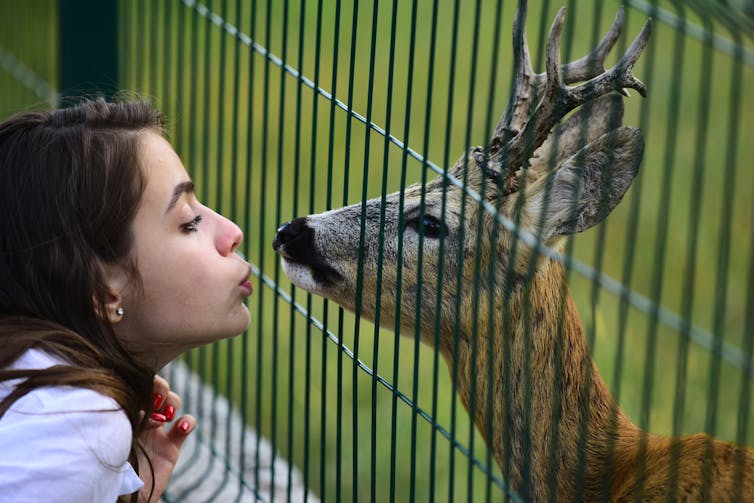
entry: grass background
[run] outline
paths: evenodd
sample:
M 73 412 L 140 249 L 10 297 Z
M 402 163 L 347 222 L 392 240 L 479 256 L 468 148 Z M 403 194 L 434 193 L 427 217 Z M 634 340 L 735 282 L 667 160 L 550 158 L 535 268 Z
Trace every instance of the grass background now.
M 245 335 L 192 353 L 187 359 L 241 407 L 249 423 L 273 441 L 277 450 L 305 471 L 308 485 L 325 500 L 402 499 L 500 499 L 501 490 L 485 473 L 500 476 L 454 394 L 446 367 L 431 348 L 378 328 L 290 286 L 270 246 L 277 225 L 291 218 L 379 196 L 384 179 L 389 192 L 400 189 L 402 175 L 410 183 L 421 180 L 423 165 L 362 121 L 362 117 L 441 167 L 451 164 L 467 146 L 485 143 L 508 98 L 511 65 L 510 32 L 514 3 L 448 1 L 376 2 L 300 1 L 241 2 L 217 0 L 196 7 L 191 1 L 120 1 L 120 87 L 152 98 L 166 113 L 171 137 L 206 202 L 238 222 L 245 231 L 244 254 L 261 272 L 249 303 L 253 322 Z M 566 248 L 576 257 L 736 348 L 748 348 L 754 334 L 754 231 L 754 145 L 750 139 L 754 124 L 753 68 L 664 22 L 655 22 L 652 38 L 634 73 L 648 85 L 649 97 L 627 99 L 625 123 L 642 127 L 647 144 L 641 172 L 627 196 L 604 225 L 575 237 Z M 659 435 L 708 431 L 721 438 L 754 445 L 750 381 L 741 371 L 620 298 L 574 272 L 570 283 L 600 372 L 631 419 Z M 51 85 L 56 86 L 56 2 L 41 0 L 19 3 L 1 0 L 0 45 Z M 564 61 L 586 53 L 608 28 L 619 2 L 564 1 L 531 3 L 527 28 L 535 66 L 541 69 L 542 41 L 559 6 L 568 6 L 562 47 Z M 661 9 L 737 43 L 751 58 L 752 39 L 729 31 L 706 2 L 659 2 Z M 0 116 L 44 102 L 3 65 L 0 74 Z M 648 16 L 629 6 L 626 34 L 614 52 L 626 47 Z M 433 418 L 430 423 L 382 383 L 389 383 Z M 206 427 L 218 427 L 207 410 Z M 451 443 L 433 425 L 450 433 Z M 304 311 L 323 325 L 311 324 Z M 358 365 L 343 349 L 356 353 Z M 751 22 L 741 14 L 740 26 Z

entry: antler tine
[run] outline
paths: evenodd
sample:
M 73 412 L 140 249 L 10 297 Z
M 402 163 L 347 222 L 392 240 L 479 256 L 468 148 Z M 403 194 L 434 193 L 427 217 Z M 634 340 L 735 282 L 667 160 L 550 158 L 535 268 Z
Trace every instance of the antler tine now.
M 547 87 L 545 93 L 556 85 L 558 89 L 564 89 L 566 85 L 561 72 L 560 43 L 560 39 L 565 17 L 565 7 L 561 7 L 556 16 L 551 27 L 546 45 L 546 59 Z
M 627 78 L 631 80 L 632 85 L 626 86 L 636 90 L 644 97 L 646 97 L 646 88 L 644 84 L 633 75 L 632 71 L 634 66 L 647 44 L 651 34 L 652 24 L 652 20 L 650 17 L 645 24 L 640 33 L 632 43 L 628 50 L 616 65 L 615 69 L 622 69 L 625 73 Z
M 507 105 L 494 131 L 486 152 L 480 148 L 475 148 L 473 154 L 478 165 L 494 180 L 499 181 L 501 173 L 487 164 L 487 155 L 497 152 L 513 138 L 517 136 L 526 124 L 533 105 L 539 100 L 541 90 L 536 88 L 535 83 L 539 81 L 533 71 L 530 56 L 526 34 L 526 22 L 528 7 L 527 0 L 519 0 L 513 24 L 513 34 L 514 71 L 515 79 Z M 506 172 L 506 180 L 511 175 Z
M 519 0 L 513 27 L 514 69 L 515 80 L 508 103 L 494 131 L 492 141 L 502 145 L 517 134 L 525 125 L 530 111 L 532 99 L 532 83 L 535 77 L 532 68 L 526 35 L 526 22 L 528 6 L 526 0 Z M 535 90 L 533 99 L 537 99 L 537 94 Z M 494 149 L 491 142 L 490 148 Z
M 613 68 L 576 87 L 563 89 L 568 102 L 569 111 L 590 100 L 606 94 L 611 91 L 621 92 L 626 88 L 634 89 L 646 98 L 646 87 L 639 79 L 634 76 L 632 71 L 635 64 L 647 44 L 651 34 L 652 22 L 651 18 L 646 21 L 641 31 L 634 40 L 629 48 Z
M 618 39 L 625 24 L 626 16 L 624 7 L 621 5 L 608 31 L 597 46 L 592 52 L 577 60 L 566 64 L 563 68 L 563 78 L 566 83 L 573 83 L 588 80 L 606 71 L 604 65 L 607 56 L 614 46 Z

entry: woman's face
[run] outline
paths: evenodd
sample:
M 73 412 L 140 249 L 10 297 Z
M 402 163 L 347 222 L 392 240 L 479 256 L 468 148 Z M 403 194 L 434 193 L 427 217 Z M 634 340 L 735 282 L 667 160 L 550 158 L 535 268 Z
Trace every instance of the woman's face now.
M 188 349 L 239 334 L 247 327 L 251 318 L 244 301 L 251 294 L 250 265 L 235 253 L 244 235 L 237 225 L 198 202 L 190 179 L 182 163 L 169 143 L 157 133 L 152 131 L 141 134 L 139 156 L 147 185 L 133 224 L 134 241 L 132 254 L 142 281 L 141 289 L 133 281 L 124 286 L 121 305 L 125 312 L 114 325 L 116 333 L 141 361 L 157 369 Z

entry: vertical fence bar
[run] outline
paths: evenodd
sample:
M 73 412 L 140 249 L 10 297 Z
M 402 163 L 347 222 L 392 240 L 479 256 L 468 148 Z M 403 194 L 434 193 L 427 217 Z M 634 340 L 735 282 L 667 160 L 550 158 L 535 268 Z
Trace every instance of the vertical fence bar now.
M 133 32 L 132 26 L 133 20 L 133 9 L 132 5 L 121 2 L 118 5 L 118 22 L 120 26 L 117 37 L 119 53 L 117 60 L 117 74 L 119 77 L 119 85 L 126 89 L 132 88 L 130 79 L 133 78 L 133 73 L 129 70 L 134 67 L 133 58 L 134 51 L 131 49 L 133 42 L 133 38 L 131 35 Z
M 741 377 L 736 434 L 736 443 L 741 446 L 746 445 L 747 432 L 749 421 L 751 398 L 751 374 L 752 358 L 754 354 L 754 326 L 754 310 L 748 310 L 743 328 L 743 352 L 745 356 L 746 365 L 742 372 Z M 728 127 L 728 144 L 726 150 L 731 159 L 736 159 L 739 147 L 737 133 L 740 129 L 741 114 L 742 110 L 739 105 L 741 101 L 743 85 L 743 50 L 741 34 L 737 29 L 731 29 L 731 35 L 735 42 L 738 49 L 734 55 L 730 78 L 729 99 L 730 113 Z M 738 449 L 736 453 L 737 467 L 734 482 L 734 498 L 743 498 L 743 479 L 745 471 L 744 461 L 745 453 L 743 449 Z M 754 305 L 754 233 L 752 233 L 749 247 L 748 286 L 746 296 L 748 300 L 747 305 Z
M 261 87 L 263 98 L 262 109 L 261 132 L 262 138 L 260 156 L 261 163 L 260 178 L 260 189 L 262 193 L 266 192 L 268 157 L 268 145 L 266 139 L 269 133 L 270 83 L 269 85 L 270 61 L 264 61 Z M 257 354 L 260 358 L 258 362 L 255 387 L 256 387 L 256 399 L 255 422 L 256 426 L 261 428 L 262 412 L 262 372 L 264 361 L 264 338 L 260 336 L 264 331 L 264 288 L 258 292 L 258 301 L 257 330 L 259 335 L 257 339 Z M 257 263 L 262 267 L 267 246 L 264 238 L 265 234 L 264 229 L 266 217 L 266 205 L 262 204 L 260 208 L 259 221 L 259 237 Z M 264 20 L 265 38 L 265 47 L 270 47 L 270 18 L 271 1 L 267 0 L 265 8 L 266 12 Z M 259 441 L 256 442 L 255 449 L 254 487 L 258 487 L 260 482 L 260 464 Z M 256 29 L 256 21 L 252 15 L 252 23 Z
M 676 388 L 674 400 L 672 434 L 676 438 L 682 434 L 683 420 L 685 405 L 690 341 L 688 335 L 693 317 L 693 306 L 696 282 L 696 272 L 698 257 L 698 248 L 699 222 L 702 210 L 705 163 L 710 110 L 709 99 L 711 90 L 712 60 L 712 45 L 704 45 L 699 77 L 700 89 L 698 100 L 699 117 L 696 122 L 696 147 L 691 194 L 689 201 L 688 234 L 686 259 L 681 316 L 689 321 L 684 330 L 684 337 L 679 337 L 678 360 L 676 367 Z M 674 441 L 672 447 L 668 500 L 676 499 L 678 494 L 680 478 L 681 445 L 679 441 Z
M 326 334 L 328 302 L 324 300 L 323 307 L 323 336 L 321 340 L 321 373 L 320 430 L 320 439 L 326 439 L 326 414 L 327 384 L 326 369 L 328 340 Z M 308 213 L 314 213 L 315 191 L 313 181 L 316 175 L 317 155 L 319 111 L 318 105 L 319 101 L 318 96 L 314 93 L 312 103 L 312 125 L 310 169 L 309 206 Z M 314 88 L 319 90 L 321 64 L 323 1 L 319 0 L 317 4 L 315 49 L 314 58 Z M 319 463 L 320 471 L 318 479 L 320 495 L 321 499 L 326 500 L 326 488 L 325 469 L 327 456 L 326 442 L 322 442 L 320 449 Z M 307 298 L 307 313 L 311 314 L 312 306 L 312 294 L 308 293 Z M 311 331 L 307 330 L 307 350 L 311 349 Z M 311 358 L 307 353 L 307 377 L 311 369 Z M 305 469 L 307 482 L 309 468 L 307 463 Z M 309 440 L 307 429 L 307 441 Z
M 178 93 L 174 92 L 178 85 L 175 78 L 179 67 L 174 66 L 175 58 L 173 52 L 175 44 L 174 39 L 176 36 L 176 24 L 172 9 L 174 4 L 173 0 L 168 0 L 164 6 L 164 19 L 162 29 L 163 36 L 162 39 L 164 58 L 162 86 L 161 93 L 163 105 L 163 110 L 172 126 L 169 131 L 172 145 L 177 149 L 178 132 L 175 128 L 176 124 Z
M 282 8 L 282 14 L 280 34 L 281 40 L 281 56 L 282 64 L 279 78 L 278 97 L 279 102 L 278 109 L 277 142 L 277 180 L 275 208 L 275 222 L 282 222 L 283 173 L 284 157 L 286 147 L 285 142 L 286 74 L 284 68 L 288 58 L 289 0 L 283 0 L 282 5 L 278 4 L 278 8 Z M 280 380 L 279 360 L 281 351 L 279 345 L 279 338 L 277 335 L 272 338 L 272 371 L 271 436 L 273 443 L 273 456 L 277 453 L 278 435 L 278 395 L 277 391 Z M 275 295 L 273 303 L 273 333 L 278 335 L 279 331 L 280 308 L 279 296 Z M 275 260 L 274 265 L 274 278 L 275 284 L 279 284 L 281 269 L 280 261 Z M 275 465 L 272 462 L 271 476 L 272 480 L 276 480 Z M 272 27 L 268 23 L 267 30 L 272 32 Z M 271 2 L 267 9 L 272 9 Z M 270 495 L 274 499 L 276 494 Z
M 673 92 L 668 105 L 669 126 L 666 131 L 664 168 L 662 186 L 661 204 L 657 216 L 658 228 L 656 236 L 655 257 L 656 266 L 653 273 L 652 300 L 658 306 L 662 300 L 663 279 L 666 263 L 667 237 L 669 225 L 669 208 L 676 157 L 676 151 L 680 106 L 680 97 L 678 92 Z M 645 354 L 645 368 L 641 415 L 639 421 L 640 428 L 644 431 L 648 431 L 650 424 L 651 400 L 654 384 L 655 368 L 655 356 L 659 326 L 658 316 L 656 312 L 649 316 L 648 336 Z M 681 88 L 682 69 L 685 47 L 685 35 L 679 30 L 674 38 L 674 64 L 670 89 L 674 91 Z M 641 480 L 646 470 L 648 436 L 643 433 L 640 446 L 637 480 Z M 685 19 L 686 14 L 682 6 L 678 6 L 680 16 Z M 643 483 L 639 488 L 640 493 L 644 490 Z
M 395 501 L 396 491 L 396 477 L 397 445 L 396 438 L 398 407 L 398 376 L 400 349 L 400 337 L 396 337 L 394 345 L 393 366 L 393 381 L 396 385 L 393 394 L 391 408 L 390 429 L 391 433 L 390 446 L 390 490 L 389 495 L 390 501 Z M 387 140 L 390 130 L 390 120 L 392 108 L 393 97 L 392 93 L 395 63 L 396 27 L 398 3 L 394 1 L 390 26 L 390 53 L 388 67 L 386 119 L 385 120 L 385 137 L 383 159 L 383 178 L 387 180 L 388 156 L 388 149 L 390 145 Z M 415 419 L 412 423 L 411 450 L 411 460 L 415 459 L 414 455 L 416 448 L 415 442 L 416 434 Z M 370 115 L 371 111 L 374 68 L 373 63 L 370 69 L 369 96 Z M 374 56 L 377 25 L 375 19 L 373 27 L 371 53 Z M 397 334 L 400 329 L 400 310 L 396 308 L 395 330 Z M 399 260 L 396 282 L 400 286 L 402 273 L 402 264 Z M 413 484 L 409 484 L 409 497 L 414 498 Z M 402 239 L 399 243 L 398 257 L 402 256 Z M 374 16 L 377 16 L 378 8 L 375 0 Z M 396 299 L 396 306 L 400 306 L 400 295 Z M 366 144 L 369 144 L 368 128 L 367 130 Z M 413 462 L 411 474 L 413 481 L 414 469 Z M 381 215 L 380 224 L 384 224 L 384 219 Z M 372 368 L 377 369 L 376 359 Z M 401 181 L 401 190 L 404 186 L 403 180 Z M 382 277 L 381 270 L 378 277 Z M 378 335 L 376 329 L 375 339 Z M 407 112 L 410 107 L 406 106 Z M 413 398 L 415 404 L 416 397 Z
M 342 200 L 344 205 L 348 204 L 348 191 L 351 163 L 351 139 L 353 121 L 352 117 L 353 105 L 354 76 L 356 45 L 358 10 L 359 1 L 355 0 L 352 5 L 351 42 L 349 60 L 345 142 L 343 186 L 343 193 Z M 358 407 L 353 409 L 352 416 L 352 465 L 353 499 L 358 499 L 358 477 L 359 463 L 357 446 L 359 437 L 358 420 Z M 360 342 L 360 317 L 359 313 L 361 302 L 357 302 L 357 313 L 354 326 L 354 339 L 352 377 L 353 403 L 358 404 L 358 365 Z M 365 166 L 368 166 L 368 159 L 364 159 Z M 343 312 L 341 308 L 339 315 Z M 340 332 L 342 341 L 342 330 Z
M 625 257 L 621 274 L 621 282 L 625 285 L 631 285 L 634 267 L 636 263 L 636 244 L 638 240 L 638 234 L 639 214 L 641 206 L 644 177 L 638 177 L 633 186 L 633 192 L 629 214 L 628 224 L 625 233 L 625 241 L 627 245 L 625 249 Z M 621 379 L 625 358 L 630 304 L 624 298 L 618 308 L 618 323 L 617 346 L 614 361 L 614 368 L 612 378 L 613 386 L 611 391 L 616 403 L 620 402 L 622 388 Z M 649 40 L 643 60 L 642 74 L 648 89 L 652 86 L 653 65 L 655 58 L 655 37 Z M 650 100 L 643 100 L 638 127 L 642 131 L 647 134 L 649 128 L 648 113 Z M 611 421 L 617 421 L 617 410 L 612 412 Z
M 252 173 L 253 159 L 255 155 L 254 142 L 255 122 L 254 118 L 256 109 L 254 95 L 257 88 L 255 78 L 255 66 L 256 54 L 250 47 L 248 59 L 248 102 L 246 111 L 247 117 L 247 128 L 245 153 L 246 157 L 246 178 L 245 193 L 250 194 L 253 188 Z M 247 365 L 243 365 L 241 372 L 242 380 L 244 384 L 241 394 L 240 406 L 243 420 L 247 423 L 251 415 L 249 411 L 251 404 L 249 377 L 252 373 Z M 249 20 L 249 32 L 251 40 L 255 39 L 256 33 L 255 29 L 256 1 L 251 1 L 249 7 L 249 11 L 247 15 Z M 242 361 L 249 362 L 249 357 L 252 353 L 251 338 L 247 336 L 242 340 Z M 239 466 L 243 466 L 251 460 L 246 460 L 246 427 L 241 432 L 241 444 Z M 243 213 L 248 223 L 247 227 L 251 228 L 251 200 L 248 196 L 244 202 Z M 252 250 L 251 240 L 247 239 L 244 244 L 244 254 L 249 258 Z M 254 389 L 257 398 L 256 409 L 258 411 L 259 380 L 257 379 Z M 261 365 L 261 353 L 257 353 L 256 366 L 258 370 Z M 239 485 L 239 493 L 246 482 L 242 476 Z M 261 435 L 256 435 L 256 447 L 258 447 L 258 442 Z M 257 337 L 257 345 L 261 344 L 261 337 Z M 255 488 L 258 473 L 255 468 Z M 258 288 L 258 297 L 264 288 Z M 256 377 L 260 373 L 257 369 Z M 242 15 L 239 11 L 239 20 Z M 258 428 L 258 422 L 254 424 Z M 258 319 L 261 314 L 257 314 Z
M 149 49 L 149 84 L 147 90 L 148 96 L 154 98 L 157 94 L 160 87 L 159 80 L 163 67 L 163 53 L 159 39 L 158 34 L 161 27 L 161 23 L 163 2 L 150 2 L 149 21 L 149 28 L 141 31 L 141 35 L 148 40 L 147 45 Z
M 433 0 L 429 55 L 428 60 L 429 65 L 428 69 L 425 120 L 425 131 L 423 141 L 423 152 L 428 152 L 430 141 L 433 96 L 438 28 L 438 0 Z M 436 444 L 436 424 L 431 424 L 431 449 L 429 471 L 429 500 L 434 502 L 435 484 L 435 459 L 434 452 Z M 437 402 L 436 398 L 439 360 L 439 353 L 436 348 L 433 352 L 432 385 L 432 391 L 433 423 L 435 422 Z M 427 183 L 429 166 L 426 157 L 422 164 L 422 188 L 420 206 L 420 214 L 424 213 L 426 206 L 425 188 Z M 417 401 L 419 368 L 414 367 L 413 378 L 415 382 L 413 397 L 414 405 Z M 410 485 L 415 488 L 416 472 L 416 464 L 412 459 L 410 474 Z M 423 261 L 420 254 L 417 270 L 417 277 L 422 277 Z M 417 316 L 415 327 L 415 338 L 420 337 L 420 320 Z M 421 309 L 422 302 L 421 289 L 419 287 L 417 297 L 417 310 Z M 420 238 L 419 249 L 423 249 L 423 234 Z M 417 420 L 417 412 L 414 410 L 413 421 Z M 395 452 L 393 451 L 390 458 L 393 459 Z M 412 423 L 412 432 L 414 427 Z
M 446 131 L 444 139 L 443 166 L 445 166 L 446 172 L 451 163 L 450 152 L 453 118 L 453 105 L 455 97 L 455 85 L 457 58 L 457 51 L 459 35 L 460 1 L 456 0 L 454 4 L 452 30 L 451 55 L 449 65 L 449 76 L 448 95 L 446 105 Z M 435 369 L 433 383 L 432 416 L 437 417 L 439 393 L 437 368 L 439 364 L 439 339 L 441 330 L 439 317 L 435 322 L 434 361 Z M 456 389 L 453 383 L 451 391 L 452 395 L 451 402 L 451 413 L 449 461 L 450 466 L 449 472 L 454 474 L 454 455 L 455 447 L 453 443 L 455 439 Z M 439 245 L 441 251 L 438 267 L 438 276 L 435 288 L 440 289 L 443 285 L 443 261 L 445 246 L 444 236 L 441 234 Z M 443 190 L 441 209 L 441 219 L 445 220 L 447 205 L 447 197 L 446 190 Z M 431 443 L 431 457 L 434 461 L 436 453 L 437 432 L 433 429 Z M 448 484 L 448 494 L 451 499 L 454 492 L 454 477 L 449 477 Z M 458 373 L 455 362 L 451 367 L 451 381 L 455 384 Z M 436 301 L 436 309 L 438 313 L 442 307 L 440 295 Z M 454 346 L 452 355 L 456 355 L 457 351 Z
M 237 222 L 241 221 L 244 231 L 244 235 L 247 235 L 249 226 L 248 213 L 243 213 L 243 220 L 239 220 L 239 206 L 250 199 L 252 194 L 247 190 L 243 191 L 243 199 L 239 202 L 238 197 L 240 182 L 239 155 L 240 147 L 239 138 L 241 130 L 240 125 L 241 58 L 242 48 L 239 37 L 242 29 L 242 0 L 236 0 L 234 5 L 235 21 L 238 31 L 234 39 L 233 66 L 231 143 L 231 183 L 233 198 L 230 216 L 232 221 Z M 227 348 L 228 369 L 227 374 L 229 396 L 243 396 L 248 384 L 244 372 L 249 362 L 243 354 L 240 359 L 240 368 L 235 367 L 234 353 L 239 349 L 237 344 L 228 343 Z M 229 414 L 227 423 L 226 452 L 232 453 L 231 414 Z M 243 409 L 239 409 L 243 420 L 238 426 L 240 435 L 236 438 L 243 439 L 244 433 L 247 429 Z M 241 474 L 238 479 L 236 502 L 242 498 L 244 478 Z M 233 388 L 233 376 L 240 376 L 240 389 Z M 240 336 L 242 346 L 249 337 L 248 329 Z M 245 466 L 238 460 L 238 465 L 243 475 Z M 239 457 L 243 456 L 243 444 L 239 450 Z M 231 465 L 231 460 L 226 460 L 229 469 Z M 249 301 L 247 299 L 246 303 L 248 308 Z
M 463 146 L 465 150 L 471 147 L 472 143 L 471 133 L 474 122 L 474 98 L 476 94 L 479 53 L 479 30 L 482 7 L 481 2 L 477 0 L 474 10 L 473 20 L 472 54 L 471 54 L 468 98 L 467 105 L 466 130 Z M 474 377 L 479 370 L 476 365 L 478 356 L 479 332 L 479 317 L 474 317 L 470 335 L 471 339 L 471 367 L 469 373 L 470 384 L 469 412 L 472 417 L 476 414 L 477 400 L 477 381 Z M 466 501 L 474 501 L 473 488 L 473 462 L 475 446 L 474 442 L 475 424 L 473 420 L 468 423 L 469 441 L 469 451 L 467 473 Z M 480 282 L 481 254 L 476 254 L 473 267 L 472 310 L 478 312 L 480 297 Z M 476 249 L 481 249 L 481 244 L 483 212 L 479 211 L 477 220 L 476 233 Z M 461 313 L 460 295 L 456 295 L 456 312 Z M 462 203 L 461 218 L 463 222 L 466 209 L 466 199 Z M 462 268 L 459 267 L 457 279 L 459 286 L 462 280 Z M 486 179 L 482 183 L 481 192 L 484 194 Z M 464 185 L 467 180 L 468 170 L 464 175 Z M 461 264 L 461 254 L 459 250 L 458 260 Z M 448 496 L 453 497 L 453 493 Z
M 332 205 L 332 196 L 334 153 L 334 142 L 335 120 L 337 105 L 335 99 L 337 95 L 338 71 L 338 55 L 340 35 L 340 22 L 341 0 L 336 0 L 334 16 L 331 81 L 332 97 L 330 105 L 329 122 L 328 154 L 327 163 L 327 185 L 326 208 L 330 209 Z M 342 494 L 343 440 L 343 366 L 344 344 L 342 336 L 342 308 L 338 308 L 339 319 L 338 328 L 337 378 L 336 405 L 336 450 L 335 457 L 336 461 L 335 474 L 335 500 L 340 502 Z M 327 309 L 322 315 L 327 320 Z M 323 367 L 326 362 L 323 357 Z M 327 344 L 326 339 L 323 344 Z M 323 412 L 325 407 L 323 402 Z M 323 368 L 323 377 L 325 372 Z
M 299 15 L 297 57 L 297 67 L 300 73 L 296 83 L 294 156 L 293 168 L 292 215 L 299 215 L 300 180 L 301 174 L 302 107 L 303 89 L 304 50 L 306 11 L 304 0 L 299 0 Z M 294 360 L 295 350 L 295 339 L 299 336 L 296 332 L 295 318 L 296 288 L 292 286 L 289 318 L 290 322 L 290 345 L 288 365 L 289 394 L 288 407 L 289 412 L 287 441 L 288 445 L 287 455 L 289 463 L 293 463 L 294 455 L 294 400 L 295 366 Z M 304 465 L 308 464 L 309 447 L 308 442 L 308 403 L 305 409 L 303 450 Z M 309 389 L 309 358 L 308 351 L 310 350 L 309 339 L 307 335 L 306 374 L 304 392 L 305 401 L 308 401 Z M 304 471 L 304 494 L 309 493 L 308 480 L 308 474 Z M 289 469 L 287 481 L 290 489 L 292 478 L 292 470 Z M 290 500 L 290 490 L 286 497 Z
M 224 177 L 226 170 L 226 162 L 224 142 L 227 135 L 226 126 L 227 121 L 225 111 L 226 91 L 228 76 L 226 72 L 228 35 L 221 24 L 216 29 L 219 36 L 220 49 L 218 70 L 217 115 L 215 182 L 215 199 L 213 205 L 222 214 L 228 211 L 226 203 L 231 203 L 224 193 Z M 227 396 L 232 396 L 230 387 L 233 363 L 230 342 L 226 340 L 213 344 L 212 349 L 213 353 L 212 372 L 214 387 L 214 392 L 212 396 L 212 405 L 211 418 L 213 433 L 212 440 L 218 442 L 222 435 L 214 433 L 219 429 L 225 429 L 224 434 L 226 438 L 226 445 L 230 444 L 230 423 L 226 421 L 223 427 L 222 418 L 217 416 L 217 399 L 223 391 L 219 387 L 222 362 L 225 362 L 227 379 L 225 392 Z M 222 482 L 218 483 L 216 491 L 209 499 L 214 501 L 228 482 L 229 472 L 226 468 L 223 472 Z M 228 0 L 222 0 L 220 6 L 220 17 L 224 20 L 228 19 Z M 220 465 L 228 467 L 228 459 L 220 459 Z M 222 357 L 221 349 L 224 344 L 226 357 Z
M 101 0 L 94 2 L 83 0 L 60 0 L 58 9 L 59 15 L 59 34 L 58 45 L 60 98 L 62 102 L 82 95 L 101 95 L 109 99 L 118 90 L 118 37 L 117 0 Z
M 242 47 L 239 37 L 243 29 L 242 18 L 243 11 L 241 0 L 236 0 L 234 5 L 235 23 L 238 29 L 234 40 L 235 44 L 233 62 L 233 98 L 231 160 L 231 185 L 234 198 L 231 214 L 231 220 L 242 223 L 242 228 L 246 237 L 249 233 L 250 224 L 247 212 L 241 213 L 240 209 L 246 201 L 251 200 L 251 194 L 247 185 L 243 185 L 242 171 L 239 166 L 240 142 L 241 131 L 240 122 L 241 110 L 240 106 L 241 92 L 241 61 Z M 241 461 L 244 456 L 244 447 L 245 433 L 248 428 L 245 416 L 244 399 L 248 385 L 246 372 L 249 362 L 245 353 L 245 346 L 250 334 L 247 328 L 241 336 L 240 344 L 229 344 L 227 359 L 235 364 L 234 353 L 241 350 L 240 367 L 228 371 L 229 393 L 237 397 L 238 410 L 242 420 L 238 426 L 240 443 L 238 466 L 241 472 L 236 485 L 237 494 L 234 501 L 240 501 L 244 492 L 244 482 L 245 466 Z M 239 388 L 231 387 L 232 374 L 241 380 Z M 226 450 L 231 453 L 233 438 L 229 434 Z M 242 200 L 238 199 L 239 187 L 244 187 Z M 239 247 L 238 252 L 246 256 Z M 248 81 L 246 87 L 251 87 Z M 247 308 L 250 302 L 246 300 Z
M 500 48 L 501 30 L 496 30 L 492 46 L 490 62 L 490 79 L 488 87 L 489 91 L 487 99 L 488 103 L 494 103 L 494 98 L 497 93 L 499 84 L 497 77 L 500 60 Z M 489 386 L 487 392 L 487 407 L 485 413 L 488 425 L 487 430 L 484 434 L 487 438 L 492 438 L 493 425 L 493 388 Z M 487 113 L 484 124 L 485 137 L 491 137 L 496 123 L 493 107 L 488 107 Z M 486 369 L 482 369 L 478 371 L 487 373 L 488 382 L 493 382 L 495 370 L 493 358 L 488 358 Z M 485 501 L 490 502 L 492 498 L 492 483 L 493 477 L 487 476 L 485 486 Z M 502 14 L 503 6 L 501 1 L 496 4 L 494 19 L 497 26 L 502 25 Z M 494 323 L 489 323 L 487 337 L 490 348 L 496 336 Z M 485 458 L 485 467 L 493 467 L 492 449 L 488 447 Z M 493 319 L 494 313 L 494 304 L 490 298 L 488 302 L 487 315 L 489 319 Z M 492 231 L 490 240 L 493 246 L 497 241 L 499 229 L 496 224 Z M 494 276 L 495 267 L 491 261 L 487 275 L 490 282 Z M 426 167 L 423 171 L 424 178 L 426 174 Z M 429 149 L 425 147 L 425 152 Z

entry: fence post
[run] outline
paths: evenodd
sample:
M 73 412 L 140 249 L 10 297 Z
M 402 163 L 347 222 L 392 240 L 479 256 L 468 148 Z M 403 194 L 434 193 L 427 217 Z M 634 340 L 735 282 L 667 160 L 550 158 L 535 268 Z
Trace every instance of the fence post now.
M 103 96 L 109 99 L 118 89 L 117 61 L 118 49 L 117 16 L 117 0 L 59 0 L 59 86 L 61 103 L 83 96 Z

